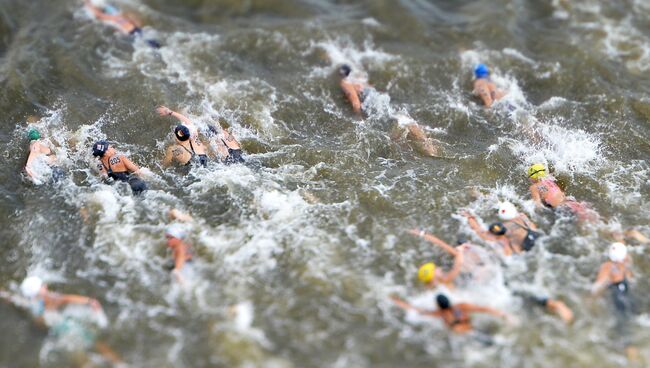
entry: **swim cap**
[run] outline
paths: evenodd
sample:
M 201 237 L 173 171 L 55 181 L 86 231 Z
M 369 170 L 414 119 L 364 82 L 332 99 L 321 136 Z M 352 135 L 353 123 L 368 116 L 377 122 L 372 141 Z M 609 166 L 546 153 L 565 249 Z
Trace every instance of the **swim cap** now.
M 528 174 L 529 178 L 536 179 L 540 179 L 546 176 L 547 175 L 546 170 L 544 164 L 539 163 L 533 165 L 529 167 L 528 172 Z
M 468 242 L 467 238 L 461 236 L 461 237 L 458 238 L 456 242 L 457 245 L 461 245 L 466 243 Z
M 446 309 L 450 308 L 451 304 L 450 300 L 446 296 L 442 294 L 438 294 L 436 297 L 436 302 L 440 309 Z
M 93 152 L 93 156 L 97 157 L 101 157 L 105 154 L 108 149 L 110 143 L 104 140 L 102 140 L 95 143 L 92 148 Z
M 480 78 L 484 78 L 488 76 L 489 76 L 489 71 L 488 67 L 484 64 L 481 63 L 476 66 L 474 70 L 475 77 L 478 79 Z
M 432 261 L 421 266 L 418 271 L 418 277 L 421 282 L 426 284 L 430 282 L 434 279 L 436 266 Z
M 186 141 L 190 139 L 190 131 L 188 127 L 184 125 L 179 125 L 175 127 L 174 133 L 176 137 L 179 141 Z
M 498 216 L 500 220 L 505 221 L 512 220 L 516 218 L 518 214 L 518 212 L 515 206 L 511 203 L 507 201 L 505 202 L 501 202 L 498 207 Z
M 183 239 L 187 236 L 185 229 L 179 224 L 173 224 L 168 226 L 165 230 L 165 235 L 171 237 L 179 239 Z
M 492 234 L 500 236 L 505 234 L 507 231 L 507 229 L 503 224 L 499 222 L 495 222 L 489 226 L 489 230 Z
M 40 133 L 35 129 L 33 129 L 33 128 L 29 130 L 27 135 L 28 135 L 29 140 L 31 141 L 40 139 L 41 137 Z
M 343 76 L 341 77 L 348 77 L 352 70 L 350 66 L 347 64 L 343 64 L 339 69 L 339 75 Z
M 116 15 L 120 13 L 119 9 L 111 5 L 105 5 L 102 10 L 105 14 L 112 15 Z
M 28 298 L 33 298 L 37 296 L 43 285 L 43 281 L 38 277 L 34 276 L 30 276 L 25 279 L 20 285 L 20 289 L 23 295 Z
M 622 243 L 618 242 L 611 244 L 609 250 L 609 257 L 611 261 L 616 262 L 623 262 L 625 259 L 627 255 L 627 250 L 626 246 Z

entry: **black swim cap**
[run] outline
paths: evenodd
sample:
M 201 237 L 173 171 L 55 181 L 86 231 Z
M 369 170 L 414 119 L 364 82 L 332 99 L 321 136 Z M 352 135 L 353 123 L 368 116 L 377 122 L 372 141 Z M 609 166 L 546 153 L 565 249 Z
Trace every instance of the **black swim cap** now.
M 352 70 L 350 66 L 347 64 L 343 64 L 339 69 L 339 75 L 343 76 L 341 77 L 348 77 Z
M 489 230 L 492 234 L 500 236 L 506 234 L 507 228 L 500 222 L 495 222 L 489 226 Z
M 186 141 L 190 139 L 190 131 L 188 127 L 183 125 L 179 125 L 175 128 L 174 133 L 176 137 L 179 141 Z
M 105 154 L 108 149 L 109 145 L 109 142 L 104 140 L 100 140 L 102 141 L 97 141 L 93 146 L 92 148 L 93 152 L 93 156 L 97 157 L 101 157 Z
M 436 297 L 436 302 L 439 308 L 442 309 L 447 309 L 451 307 L 451 305 L 450 301 L 446 296 L 442 294 L 438 294 Z
M 469 241 L 466 238 L 461 236 L 461 237 L 458 238 L 456 243 L 458 244 L 456 245 L 461 245 L 466 243 Z

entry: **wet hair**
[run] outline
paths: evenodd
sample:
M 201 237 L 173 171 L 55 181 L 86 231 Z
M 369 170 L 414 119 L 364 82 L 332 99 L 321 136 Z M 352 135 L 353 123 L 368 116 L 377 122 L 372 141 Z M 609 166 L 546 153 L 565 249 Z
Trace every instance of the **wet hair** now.
M 179 125 L 174 129 L 174 133 L 176 137 L 179 141 L 186 141 L 190 139 L 190 132 L 189 128 L 183 125 Z
M 340 76 L 342 77 L 346 77 L 349 76 L 352 70 L 350 66 L 348 64 L 344 64 L 340 66 L 338 71 Z
M 439 308 L 442 309 L 448 309 L 451 307 L 451 303 L 449 299 L 445 295 L 441 294 L 438 294 L 436 297 L 436 302 Z
M 456 242 L 457 245 L 461 245 L 466 243 L 469 241 L 464 237 L 459 237 Z
M 506 234 L 507 230 L 507 228 L 500 222 L 495 222 L 489 226 L 489 231 L 494 235 L 500 236 Z

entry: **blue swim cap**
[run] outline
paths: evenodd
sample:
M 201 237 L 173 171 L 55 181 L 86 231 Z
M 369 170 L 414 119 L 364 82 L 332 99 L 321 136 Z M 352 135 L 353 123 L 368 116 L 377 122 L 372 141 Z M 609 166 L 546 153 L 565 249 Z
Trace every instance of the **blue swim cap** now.
M 484 64 L 480 63 L 482 64 L 478 64 L 475 69 L 474 72 L 476 78 L 484 78 L 488 76 L 489 75 L 489 71 L 488 67 Z

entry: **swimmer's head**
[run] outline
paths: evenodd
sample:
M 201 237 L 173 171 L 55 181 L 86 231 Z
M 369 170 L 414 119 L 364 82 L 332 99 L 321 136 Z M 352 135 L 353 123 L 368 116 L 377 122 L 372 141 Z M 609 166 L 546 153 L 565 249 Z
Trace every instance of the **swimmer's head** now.
M 611 261 L 616 262 L 623 262 L 625 259 L 627 255 L 627 249 L 626 247 L 623 243 L 617 242 L 612 244 L 611 243 L 608 254 Z
M 184 227 L 179 224 L 173 224 L 168 226 L 165 230 L 165 235 L 168 239 L 173 238 L 180 239 L 184 239 L 187 235 L 186 231 L 185 231 Z
M 529 179 L 530 178 L 536 180 L 544 178 L 547 174 L 544 164 L 539 163 L 533 165 L 529 167 L 528 172 Z
M 515 206 L 510 202 L 507 201 L 499 203 L 498 208 L 498 216 L 500 220 L 505 221 L 512 220 L 516 218 L 518 214 L 518 212 Z
M 27 135 L 29 140 L 31 141 L 40 139 L 41 137 L 41 136 L 38 130 L 32 128 L 32 129 L 29 130 Z
M 41 290 L 44 285 L 43 281 L 39 277 L 33 276 L 29 276 L 21 283 L 20 288 L 21 293 L 27 298 L 33 298 L 37 296 Z
M 347 64 L 344 64 L 340 66 L 338 72 L 341 77 L 344 78 L 350 75 L 351 71 L 352 71 L 351 67 Z
M 484 64 L 480 63 L 482 64 L 479 64 L 475 67 L 474 72 L 476 79 L 485 78 L 489 76 L 489 71 L 488 67 Z
M 106 152 L 108 151 L 109 147 L 109 142 L 104 140 L 100 140 L 102 141 L 98 141 L 92 146 L 93 156 L 98 157 L 103 157 Z
M 432 261 L 421 266 L 418 271 L 418 278 L 421 282 L 426 284 L 430 282 L 434 279 L 436 266 Z
M 116 15 L 120 13 L 119 9 L 111 5 L 107 4 L 103 6 L 102 11 L 104 13 L 110 15 Z
M 459 246 L 464 244 L 467 243 L 468 243 L 468 239 L 464 237 L 460 236 L 462 237 L 460 237 L 456 240 L 456 244 Z
M 439 308 L 442 309 L 448 309 L 451 307 L 451 303 L 449 299 L 449 298 L 442 294 L 438 294 L 436 297 L 436 302 Z
M 500 236 L 505 235 L 507 230 L 505 226 L 501 223 L 499 222 L 495 222 L 489 226 L 489 232 L 493 234 L 494 235 Z
M 180 141 L 186 141 L 190 139 L 190 131 L 188 127 L 184 125 L 178 125 L 174 130 L 175 137 Z

